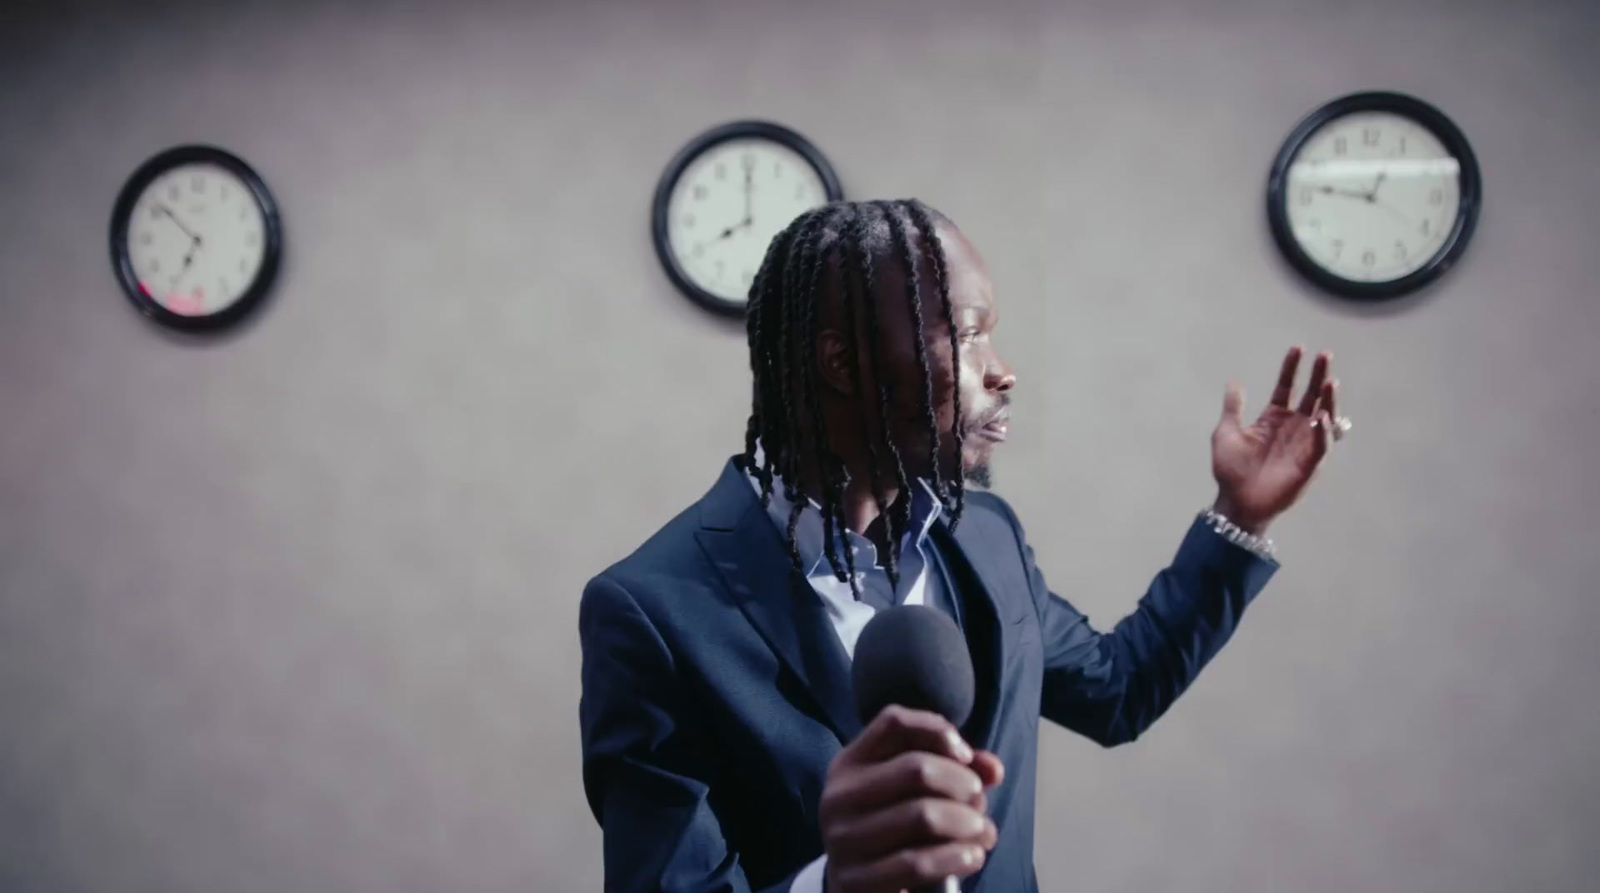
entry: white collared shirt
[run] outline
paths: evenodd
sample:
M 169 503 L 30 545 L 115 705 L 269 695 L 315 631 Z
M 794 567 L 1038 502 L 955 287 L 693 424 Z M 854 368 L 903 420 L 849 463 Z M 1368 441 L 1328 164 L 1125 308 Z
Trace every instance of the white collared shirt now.
M 847 654 L 853 656 L 855 641 L 876 610 L 872 605 L 856 599 L 848 582 L 837 578 L 823 548 L 825 531 L 820 505 L 809 498 L 796 526 L 796 545 L 808 583 L 822 601 L 830 621 Z M 951 603 L 946 592 L 942 574 L 938 572 L 930 532 L 944 510 L 929 482 L 919 479 L 915 488 L 907 526 L 899 545 L 899 585 L 895 591 L 894 604 L 932 605 L 949 612 Z M 852 530 L 835 531 L 836 552 L 844 565 L 844 548 L 850 548 L 859 588 L 875 585 L 888 590 L 888 573 L 879 563 L 877 547 L 871 540 Z M 774 490 L 766 511 L 782 536 L 786 537 L 791 504 L 783 493 L 782 481 L 774 475 Z M 753 475 L 746 475 L 759 497 L 760 483 Z

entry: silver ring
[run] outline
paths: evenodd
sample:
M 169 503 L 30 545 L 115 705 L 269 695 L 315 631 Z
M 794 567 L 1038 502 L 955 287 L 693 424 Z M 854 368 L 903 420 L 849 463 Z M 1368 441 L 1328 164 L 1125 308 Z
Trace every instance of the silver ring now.
M 1342 416 L 1334 417 L 1333 424 L 1333 428 L 1331 432 L 1334 441 L 1341 441 L 1354 425 L 1348 417 Z

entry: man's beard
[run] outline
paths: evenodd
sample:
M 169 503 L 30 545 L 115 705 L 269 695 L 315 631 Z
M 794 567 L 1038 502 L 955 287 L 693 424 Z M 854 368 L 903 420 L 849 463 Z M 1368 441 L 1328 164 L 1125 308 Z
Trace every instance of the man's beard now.
M 967 484 L 986 490 L 991 489 L 992 485 L 992 474 L 990 464 L 986 461 L 965 470 L 964 479 Z
M 963 479 L 967 484 L 987 490 L 992 488 L 992 474 L 989 455 L 993 450 L 986 450 L 983 459 L 973 465 L 963 469 Z M 1002 392 L 998 396 L 994 409 L 980 420 L 967 428 L 967 437 L 982 436 L 981 429 L 988 422 L 1001 416 L 1013 401 L 1009 393 Z

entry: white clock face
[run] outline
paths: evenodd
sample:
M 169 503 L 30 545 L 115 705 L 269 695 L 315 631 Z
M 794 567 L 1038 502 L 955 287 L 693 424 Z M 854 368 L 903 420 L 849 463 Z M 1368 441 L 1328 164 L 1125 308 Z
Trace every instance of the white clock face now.
M 244 296 L 260 270 L 265 254 L 264 216 L 250 189 L 233 173 L 217 165 L 200 163 L 176 166 L 157 177 L 139 194 L 127 228 L 127 248 L 133 271 L 146 295 L 167 309 L 183 316 L 205 316 L 220 312 Z
M 1443 248 L 1454 227 L 1460 207 L 1460 163 L 1431 131 L 1407 117 L 1387 112 L 1360 112 L 1337 118 L 1318 129 L 1302 146 L 1289 167 L 1285 192 L 1288 219 L 1295 241 L 1313 261 L 1338 277 L 1359 282 L 1385 282 L 1399 279 L 1424 267 Z
M 766 139 L 734 139 L 715 145 L 695 158 L 675 183 L 668 204 L 668 241 L 680 267 L 693 283 L 723 300 L 744 302 L 772 238 L 801 214 L 828 201 L 824 182 L 806 160 L 787 146 Z

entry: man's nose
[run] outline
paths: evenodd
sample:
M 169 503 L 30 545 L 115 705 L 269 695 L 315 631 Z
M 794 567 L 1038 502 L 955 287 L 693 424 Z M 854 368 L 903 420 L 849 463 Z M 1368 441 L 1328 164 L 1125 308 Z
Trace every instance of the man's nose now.
M 1001 360 L 997 356 L 988 366 L 985 373 L 984 383 L 985 389 L 1001 392 L 1006 392 L 1012 389 L 1016 383 L 1016 377 L 1013 370 Z

